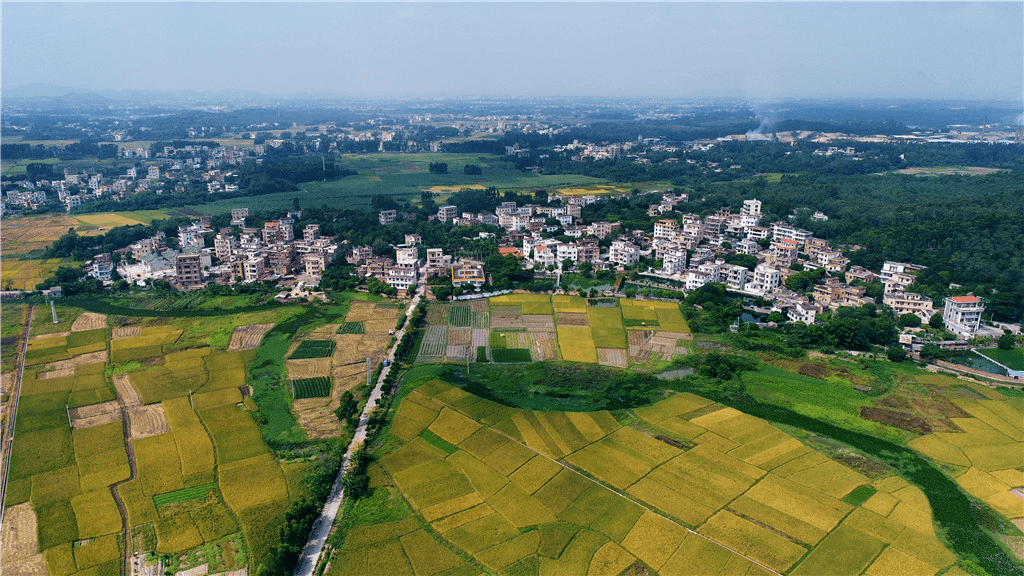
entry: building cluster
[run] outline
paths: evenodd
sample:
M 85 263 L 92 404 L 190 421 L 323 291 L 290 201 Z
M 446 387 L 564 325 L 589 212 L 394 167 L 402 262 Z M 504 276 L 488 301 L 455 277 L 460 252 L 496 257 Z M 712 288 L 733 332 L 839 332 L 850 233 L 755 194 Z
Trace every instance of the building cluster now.
M 430 277 L 448 275 L 454 287 L 468 287 L 479 288 L 487 281 L 482 262 L 466 259 L 454 259 L 440 248 L 425 248 L 425 258 L 420 258 L 421 237 L 416 234 L 406 234 L 405 243 L 394 247 L 396 255 L 394 259 L 374 254 L 372 248 L 366 246 L 353 248 L 347 255 L 348 263 L 359 266 L 359 275 L 365 278 L 375 278 L 400 291 L 408 292 L 415 289 L 420 280 Z
M 208 217 L 178 229 L 176 250 L 169 248 L 166 237 L 162 232 L 134 244 L 123 250 L 124 254 L 117 272 L 130 282 L 141 283 L 156 279 L 166 280 L 182 289 L 200 288 L 211 282 L 224 284 L 245 283 L 272 280 L 287 284 L 300 282 L 304 285 L 317 285 L 324 270 L 334 259 L 337 247 L 333 237 L 321 236 L 318 224 L 307 224 L 301 230 L 301 238 L 295 235 L 295 226 L 302 212 L 291 212 L 287 217 L 265 223 L 262 228 L 247 227 L 248 208 L 232 209 L 231 225 L 217 231 L 209 248 L 206 237 L 213 234 Z
M 236 174 L 229 168 L 252 158 L 257 158 L 263 154 L 263 146 L 223 146 L 188 145 L 181 147 L 166 146 L 152 156 L 149 147 L 124 148 L 119 152 L 122 157 L 137 160 L 136 164 L 117 176 L 106 175 L 94 169 L 65 168 L 62 179 L 20 180 L 4 184 L 4 197 L 0 207 L 4 213 L 18 208 L 37 209 L 46 204 L 56 201 L 69 210 L 96 199 L 120 200 L 141 192 L 154 192 L 158 194 L 182 193 L 201 185 L 211 194 L 237 191 Z

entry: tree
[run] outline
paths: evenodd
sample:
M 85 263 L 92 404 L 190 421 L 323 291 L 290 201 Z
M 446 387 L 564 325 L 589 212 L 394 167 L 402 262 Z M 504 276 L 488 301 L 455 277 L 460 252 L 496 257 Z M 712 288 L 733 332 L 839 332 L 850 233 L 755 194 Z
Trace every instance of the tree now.
M 920 353 L 920 357 L 923 359 L 943 359 L 946 355 L 945 351 L 938 346 L 932 343 L 927 343 L 922 346 Z
M 466 164 L 464 167 L 464 175 L 482 175 L 482 169 L 477 165 L 473 164 Z
M 998 340 L 998 348 L 1000 349 L 1009 350 L 1014 348 L 1016 342 L 1015 337 L 1012 333 L 1004 333 Z
M 890 361 L 895 362 L 901 362 L 907 358 L 907 354 L 905 350 L 902 346 L 892 346 L 887 349 L 887 357 Z
M 930 318 L 928 322 L 929 326 L 934 329 L 941 329 L 944 325 L 943 318 L 941 313 L 934 313 Z
M 912 313 L 905 313 L 900 316 L 898 322 L 901 327 L 919 327 L 922 323 L 920 317 Z
M 429 163 L 429 172 L 432 174 L 448 174 L 448 167 L 447 163 L 441 162 L 436 163 Z

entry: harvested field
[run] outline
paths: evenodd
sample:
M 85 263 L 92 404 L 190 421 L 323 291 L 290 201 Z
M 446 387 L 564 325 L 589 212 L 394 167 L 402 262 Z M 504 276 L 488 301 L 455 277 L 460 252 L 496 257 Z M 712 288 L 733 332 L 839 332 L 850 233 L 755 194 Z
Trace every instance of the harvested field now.
M 121 421 L 122 417 L 118 403 L 114 401 L 71 409 L 70 414 L 73 429 L 82 429 L 103 424 Z
M 454 345 L 463 346 L 471 345 L 472 339 L 472 329 L 466 328 L 449 328 L 447 343 L 450 346 Z
M 472 326 L 474 329 L 487 328 L 490 326 L 489 307 L 487 300 L 477 300 L 472 302 L 470 306 L 472 311 Z
M 47 572 L 43 557 L 38 548 L 37 526 L 36 515 L 30 503 L 27 502 L 5 508 L 2 528 L 0 535 L 2 542 L 0 570 L 5 574 L 32 575 L 46 575 Z
M 556 361 L 561 359 L 559 353 L 554 331 L 536 332 L 531 330 L 529 334 L 531 341 L 531 348 L 537 361 L 553 360 Z
M 653 333 L 650 342 L 650 346 L 653 353 L 661 355 L 661 359 L 668 361 L 672 360 L 673 356 L 677 354 L 686 354 L 686 349 L 677 345 L 678 341 L 691 335 L 684 333 L 660 331 Z
M 446 351 L 446 359 L 456 361 L 463 361 L 467 359 L 469 347 L 466 345 L 448 345 Z
M 43 380 L 60 378 L 69 377 L 74 375 L 74 366 L 66 367 L 39 372 L 36 377 L 37 380 Z
M 524 323 L 528 330 L 554 330 L 554 323 L 550 315 L 524 315 L 522 318 Z
M 489 329 L 485 328 L 474 328 L 472 331 L 472 335 L 471 346 L 476 347 L 489 345 Z
M 567 326 L 590 326 L 589 320 L 586 313 L 576 313 L 556 312 L 556 320 L 558 325 Z
M 242 350 L 249 350 L 257 348 L 265 335 L 273 326 L 273 324 L 256 324 L 236 327 L 232 334 L 228 349 L 229 351 Z
M 161 434 L 170 430 L 164 409 L 161 403 L 132 408 L 128 413 L 130 439 L 134 440 L 156 435 Z
M 63 371 L 70 369 L 73 371 L 74 367 L 105 362 L 107 358 L 107 350 L 100 351 L 79 355 L 67 360 L 62 360 L 44 365 L 43 370 Z M 42 373 L 37 377 L 41 379 L 56 377 L 58 376 L 44 376 Z
M 288 377 L 291 379 L 299 379 L 330 376 L 332 373 L 331 364 L 331 358 L 313 358 L 309 359 L 301 359 L 295 360 L 289 359 L 285 361 Z
M 339 403 L 334 399 L 318 398 L 293 400 L 292 406 L 297 421 L 310 439 L 324 439 L 339 436 L 341 424 L 333 412 Z
M 134 325 L 132 326 L 121 326 L 113 328 L 111 339 L 116 340 L 131 338 L 138 336 L 141 332 L 141 326 Z
M 627 330 L 630 360 L 637 363 L 642 363 L 650 360 L 653 350 L 651 340 L 655 333 L 651 331 L 639 330 Z
M 521 316 L 500 316 L 491 314 L 491 325 L 492 329 L 524 328 L 527 327 Z
M 625 350 L 619 349 L 597 348 L 599 365 L 614 366 L 624 368 L 627 366 L 627 355 Z
M 333 336 L 336 345 L 333 357 L 333 365 L 338 366 L 363 361 L 369 356 L 373 362 L 378 362 L 382 356 L 387 344 L 387 339 L 370 337 L 360 334 L 338 334 Z
M 332 324 L 326 324 L 311 331 L 306 338 L 319 340 L 324 339 L 330 339 L 332 335 L 339 332 L 342 324 L 338 323 L 334 323 Z
M 129 408 L 141 406 L 140 396 L 135 388 L 131 383 L 128 374 L 114 374 L 112 379 L 117 391 L 117 395 L 122 402 Z
M 107 327 L 107 319 L 106 315 L 89 312 L 82 312 L 71 325 L 71 332 L 77 332 L 105 328 Z

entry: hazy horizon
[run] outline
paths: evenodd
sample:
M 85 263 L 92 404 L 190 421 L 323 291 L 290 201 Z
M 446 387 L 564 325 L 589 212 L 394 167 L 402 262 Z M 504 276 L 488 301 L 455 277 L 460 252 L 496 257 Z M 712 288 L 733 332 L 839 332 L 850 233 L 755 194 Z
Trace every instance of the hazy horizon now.
M 119 90 L 251 91 L 269 95 L 310 94 L 356 98 L 505 97 L 621 97 L 787 99 L 843 98 L 950 99 L 1021 101 L 1024 87 L 1024 2 L 896 3 L 409 3 L 379 4 L 357 3 L 2 3 L 2 86 L 7 89 L 43 84 L 92 91 Z

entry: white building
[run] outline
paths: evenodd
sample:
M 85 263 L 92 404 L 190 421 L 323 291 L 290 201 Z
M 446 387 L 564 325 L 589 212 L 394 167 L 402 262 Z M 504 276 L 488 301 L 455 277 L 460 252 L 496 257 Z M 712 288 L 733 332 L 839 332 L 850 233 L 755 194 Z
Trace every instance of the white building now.
M 984 305 L 979 298 L 972 295 L 946 297 L 943 313 L 943 321 L 947 330 L 964 338 L 968 338 L 974 335 L 980 327 L 981 315 L 984 311 Z
M 611 244 L 609 255 L 610 261 L 623 267 L 628 267 L 638 263 L 640 256 L 640 248 L 628 241 L 615 240 Z

